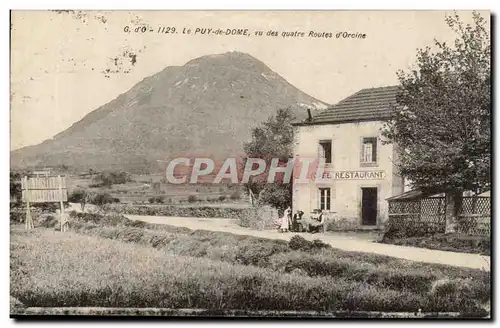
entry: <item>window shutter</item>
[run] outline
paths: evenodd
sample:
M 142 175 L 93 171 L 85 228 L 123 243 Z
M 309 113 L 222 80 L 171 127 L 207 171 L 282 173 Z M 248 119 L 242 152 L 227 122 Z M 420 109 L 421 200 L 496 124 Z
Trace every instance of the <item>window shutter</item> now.
M 373 138 L 372 145 L 372 162 L 375 163 L 377 162 L 377 138 Z
M 319 159 L 324 157 L 323 152 L 323 146 L 322 148 L 321 143 L 319 143 L 317 144 L 318 150 L 317 149 L 318 155 L 318 157 Z

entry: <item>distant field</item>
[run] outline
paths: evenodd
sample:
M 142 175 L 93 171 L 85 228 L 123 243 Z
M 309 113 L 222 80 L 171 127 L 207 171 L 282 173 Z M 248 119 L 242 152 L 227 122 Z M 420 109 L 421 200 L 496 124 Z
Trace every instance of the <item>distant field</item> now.
M 89 175 L 84 177 L 78 176 L 72 176 L 68 177 L 68 193 L 79 188 L 84 189 L 98 193 L 103 192 L 110 193 L 113 197 L 117 198 L 124 203 L 149 203 L 149 199 L 153 197 L 164 197 L 164 204 L 180 204 L 187 203 L 191 195 L 191 204 L 213 206 L 216 202 L 222 206 L 233 206 L 227 204 L 235 204 L 235 206 L 243 206 L 249 202 L 244 186 L 239 185 L 211 184 L 184 184 L 180 185 L 166 184 L 162 182 L 164 175 L 131 175 L 132 181 L 125 184 L 115 184 L 108 188 L 102 187 L 89 187 L 94 183 L 91 176 Z

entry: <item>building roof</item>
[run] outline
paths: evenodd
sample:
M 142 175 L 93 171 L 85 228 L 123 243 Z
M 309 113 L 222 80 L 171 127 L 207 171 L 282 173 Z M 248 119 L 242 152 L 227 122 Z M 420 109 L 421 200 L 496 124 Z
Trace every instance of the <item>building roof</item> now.
M 361 90 L 316 115 L 311 120 L 307 120 L 295 123 L 295 125 L 308 125 L 321 124 L 380 120 L 391 118 L 391 107 L 396 104 L 396 96 L 399 86 L 387 86 L 386 87 L 370 88 Z
M 390 197 L 386 199 L 387 201 L 404 200 L 414 200 L 426 197 L 433 196 L 432 193 L 425 193 L 419 189 L 414 189 L 416 190 L 410 190 L 394 196 Z

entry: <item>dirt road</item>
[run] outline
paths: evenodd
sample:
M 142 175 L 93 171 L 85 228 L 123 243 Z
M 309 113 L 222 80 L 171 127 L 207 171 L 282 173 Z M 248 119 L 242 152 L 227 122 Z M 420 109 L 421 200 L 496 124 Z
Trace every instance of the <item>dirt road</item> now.
M 355 236 L 346 236 L 326 234 L 313 234 L 299 233 L 307 240 L 319 239 L 335 248 L 350 251 L 364 252 L 390 256 L 403 259 L 428 263 L 442 264 L 490 271 L 490 257 L 476 254 L 471 254 L 451 252 L 403 246 L 390 245 L 372 242 L 358 238 Z M 226 219 L 171 217 L 126 215 L 130 219 L 159 224 L 166 224 L 174 226 L 184 227 L 195 230 L 203 230 L 220 231 L 243 235 L 248 235 L 265 238 L 274 239 L 288 240 L 297 233 L 281 233 L 272 230 L 260 231 L 253 230 L 239 226 L 239 220 Z

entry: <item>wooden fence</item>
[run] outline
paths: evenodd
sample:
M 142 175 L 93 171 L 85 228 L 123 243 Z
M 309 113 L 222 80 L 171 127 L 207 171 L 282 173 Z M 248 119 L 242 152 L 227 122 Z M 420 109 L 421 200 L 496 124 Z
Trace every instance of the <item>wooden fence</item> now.
M 464 197 L 458 219 L 457 226 L 457 232 L 461 234 L 471 235 L 490 236 L 491 228 L 491 197 Z
M 409 230 L 413 229 L 424 233 L 444 233 L 446 228 L 446 208 L 445 197 L 428 197 L 426 198 L 389 200 L 389 226 L 397 230 Z M 463 197 L 462 205 L 459 211 L 456 232 L 463 235 L 482 236 L 489 236 L 491 228 L 491 210 L 490 197 L 479 197 Z

